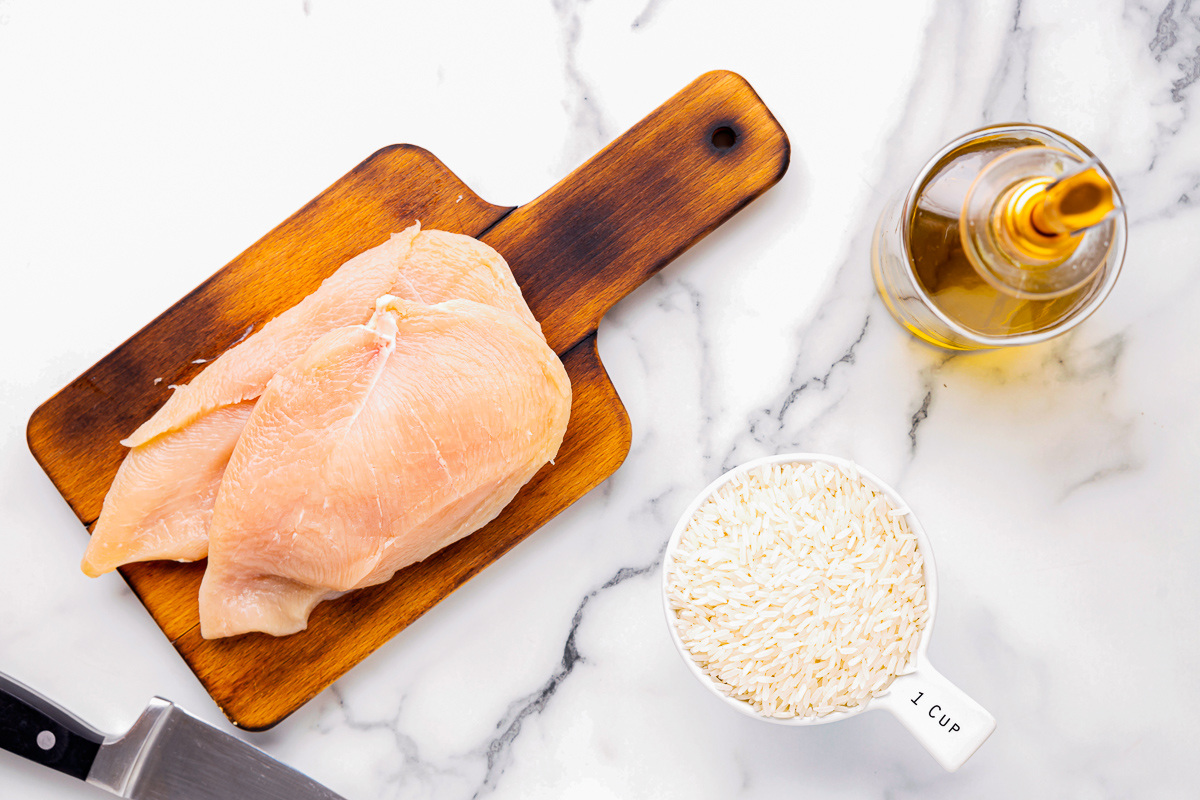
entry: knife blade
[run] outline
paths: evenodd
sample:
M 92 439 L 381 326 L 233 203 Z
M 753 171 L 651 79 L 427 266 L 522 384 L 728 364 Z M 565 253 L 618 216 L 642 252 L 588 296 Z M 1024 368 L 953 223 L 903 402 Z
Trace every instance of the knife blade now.
M 155 696 L 126 734 L 108 737 L 35 691 L 0 673 L 0 748 L 132 800 L 342 800 L 344 798 L 248 744 L 192 716 L 167 700 Z

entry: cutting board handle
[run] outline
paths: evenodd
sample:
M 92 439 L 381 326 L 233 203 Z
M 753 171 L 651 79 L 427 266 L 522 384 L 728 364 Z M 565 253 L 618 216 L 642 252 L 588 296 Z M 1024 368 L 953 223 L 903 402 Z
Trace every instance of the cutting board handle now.
M 790 146 L 785 132 L 749 84 L 735 72 L 717 71 L 702 75 L 545 193 L 506 216 L 480 238 L 506 255 L 527 301 L 556 351 L 562 354 L 595 330 L 604 313 L 681 253 L 781 179 L 789 164 Z

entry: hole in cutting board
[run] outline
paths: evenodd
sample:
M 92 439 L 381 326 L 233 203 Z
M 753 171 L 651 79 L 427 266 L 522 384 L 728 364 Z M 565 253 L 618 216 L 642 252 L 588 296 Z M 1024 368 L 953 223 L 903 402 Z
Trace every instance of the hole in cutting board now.
M 737 134 L 730 126 L 720 126 L 714 130 L 711 136 L 712 145 L 719 151 L 726 151 L 732 148 L 737 142 Z

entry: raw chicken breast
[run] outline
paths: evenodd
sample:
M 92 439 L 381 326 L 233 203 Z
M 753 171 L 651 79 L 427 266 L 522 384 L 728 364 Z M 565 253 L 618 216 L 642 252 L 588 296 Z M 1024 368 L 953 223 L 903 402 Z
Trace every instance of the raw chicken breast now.
M 209 563 L 200 590 L 201 635 L 211 639 L 257 630 L 280 636 L 304 629 L 311 609 L 325 598 L 388 580 L 396 571 L 473 532 L 497 516 L 517 492 L 559 450 L 570 411 L 571 385 L 560 360 L 538 335 L 514 315 L 470 301 L 454 300 L 430 306 L 384 297 L 370 323 L 332 331 L 273 379 L 252 413 L 226 469 L 210 529 Z
M 335 328 L 365 321 L 370 315 L 375 300 L 392 287 L 419 231 L 419 222 L 398 234 L 393 234 L 388 241 L 351 259 L 325 280 L 315 292 L 264 325 L 262 329 L 214 361 L 188 384 L 177 388 L 164 406 L 121 443 L 133 448 L 146 443 L 158 436 L 181 428 L 214 409 L 256 398 L 274 374 L 300 355 L 323 334 Z
M 242 430 L 219 411 L 254 401 L 277 371 L 305 352 L 319 337 L 336 328 L 368 321 L 378 297 L 386 293 L 430 303 L 459 297 L 497 306 L 517 316 L 541 336 L 540 327 L 529 311 L 506 263 L 492 248 L 470 237 L 439 231 L 421 231 L 416 224 L 347 262 L 313 293 L 209 365 L 189 385 L 178 388 L 163 407 L 124 442 L 130 449 L 106 498 L 83 561 L 83 572 L 94 577 L 129 562 L 160 559 L 195 560 L 206 556 L 206 531 L 223 468 Z M 250 411 L 245 408 L 239 418 L 244 422 Z
M 95 528 L 99 534 L 92 537 L 81 569 L 92 578 L 130 562 L 160 557 L 188 561 L 204 558 L 207 552 L 207 535 L 213 505 L 227 461 L 253 409 L 253 400 L 219 408 L 186 427 L 159 437 L 129 453 L 110 488 Z M 130 532 L 129 536 L 112 535 L 113 531 Z
M 435 230 L 426 230 L 416 237 L 389 294 L 402 299 L 429 304 L 433 304 L 452 299 L 465 299 L 486 304 L 515 315 L 544 339 L 540 326 L 528 307 L 507 263 L 493 248 L 471 237 Z M 372 306 L 362 320 L 368 318 Z
M 163 559 L 188 561 L 205 557 L 208 521 L 224 467 L 242 429 L 230 415 L 216 413 L 255 399 L 277 371 L 303 353 L 319 337 L 330 330 L 367 319 L 380 292 L 392 287 L 419 231 L 419 223 L 345 263 L 314 292 L 207 366 L 189 385 L 178 387 L 161 409 L 122 443 L 131 447 L 109 491 L 82 562 L 84 573 L 95 577 L 130 562 Z M 250 409 L 246 408 L 239 419 L 243 425 Z

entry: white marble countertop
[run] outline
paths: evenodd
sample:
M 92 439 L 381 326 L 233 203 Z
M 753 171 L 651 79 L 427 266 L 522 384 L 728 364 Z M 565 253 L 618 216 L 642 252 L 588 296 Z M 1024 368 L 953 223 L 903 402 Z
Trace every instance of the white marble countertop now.
M 703 71 L 723 67 L 746 76 L 791 137 L 792 165 L 781 183 L 619 305 L 601 325 L 600 352 L 633 420 L 633 450 L 616 474 L 268 734 L 239 734 L 350 798 L 836 798 L 1195 797 L 1200 788 L 1198 527 L 1194 510 L 1200 464 L 1200 7 L 1190 0 L 1033 2 L 704 3 L 678 0 L 404 3 L 291 0 L 187 4 L 0 1 L 0 508 L 0 670 L 57 699 L 100 728 L 123 731 L 154 693 L 233 730 L 119 576 L 88 580 L 78 569 L 86 534 L 29 454 L 23 429 L 37 405 L 378 147 L 404 141 L 429 148 L 488 201 L 511 205 L 530 200 Z M 853 457 L 903 492 L 934 540 L 942 591 L 931 660 L 998 718 L 997 732 L 959 772 L 947 775 L 894 719 L 880 712 L 806 730 L 759 724 L 725 709 L 690 678 L 670 645 L 660 607 L 657 566 L 672 524 L 698 490 L 730 465 L 795 449 Z M 868 278 L 869 233 L 882 205 L 942 143 L 984 123 L 1030 119 L 1069 132 L 1100 155 L 1117 178 L 1130 210 L 1126 270 L 1104 307 L 1070 335 L 1030 349 L 956 356 L 919 344 L 889 319 Z M 103 793 L 0 752 L 0 797 L 101 797 Z

